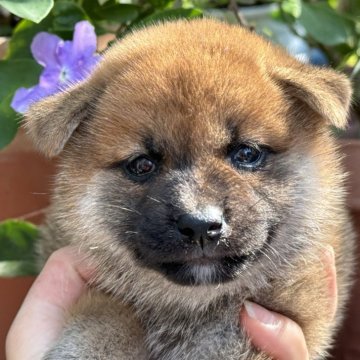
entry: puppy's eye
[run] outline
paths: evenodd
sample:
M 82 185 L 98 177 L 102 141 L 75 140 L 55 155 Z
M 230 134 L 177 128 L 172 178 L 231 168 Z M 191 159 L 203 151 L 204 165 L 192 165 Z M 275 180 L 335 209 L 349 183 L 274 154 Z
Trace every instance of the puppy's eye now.
M 144 155 L 142 155 L 127 163 L 126 168 L 127 172 L 131 175 L 138 177 L 142 177 L 143 176 L 148 175 L 151 173 L 156 169 L 156 165 L 154 161 L 153 161 L 148 157 Z
M 230 158 L 233 164 L 237 167 L 242 169 L 255 170 L 261 166 L 264 162 L 266 158 L 267 152 L 265 149 L 260 148 L 256 146 L 246 144 L 242 144 L 230 153 Z

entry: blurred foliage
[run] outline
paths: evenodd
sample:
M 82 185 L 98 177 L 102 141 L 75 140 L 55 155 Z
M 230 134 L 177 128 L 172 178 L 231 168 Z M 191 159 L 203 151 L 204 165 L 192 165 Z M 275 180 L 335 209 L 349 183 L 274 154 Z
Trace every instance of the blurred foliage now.
M 8 220 L 0 223 L 0 276 L 10 276 L 33 275 L 37 274 L 37 268 L 35 264 L 35 243 L 38 235 L 38 231 L 36 227 L 28 222 L 16 220 Z

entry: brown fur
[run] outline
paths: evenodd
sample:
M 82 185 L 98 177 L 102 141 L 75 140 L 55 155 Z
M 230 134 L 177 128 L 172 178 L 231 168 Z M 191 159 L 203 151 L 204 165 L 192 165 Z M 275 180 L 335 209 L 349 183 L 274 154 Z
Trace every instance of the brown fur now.
M 312 360 L 325 357 L 335 330 L 341 319 L 349 288 L 353 264 L 353 234 L 344 202 L 343 177 L 339 157 L 327 125 L 345 127 L 351 92 L 348 79 L 332 70 L 304 65 L 289 57 L 285 52 L 245 29 L 209 20 L 188 21 L 183 21 L 154 26 L 131 35 L 111 48 L 89 79 L 65 92 L 48 98 L 33 106 L 26 117 L 26 127 L 40 150 L 49 156 L 60 155 L 60 165 L 52 203 L 39 249 L 43 259 L 59 247 L 70 243 L 91 259 L 98 270 L 94 285 L 98 290 L 75 309 L 60 340 L 47 355 L 45 359 L 153 359 L 172 360 L 209 359 L 269 359 L 266 355 L 253 348 L 238 323 L 239 308 L 246 298 L 293 318 L 303 328 Z M 258 260 L 245 267 L 236 279 L 216 285 L 183 286 L 168 280 L 163 274 L 139 263 L 131 248 L 138 240 L 135 229 L 144 220 L 139 209 L 156 214 L 148 222 L 149 229 L 163 226 L 167 205 L 193 214 L 204 204 L 222 203 L 231 212 L 229 243 L 236 251 L 249 252 L 260 244 L 267 222 L 278 224 L 271 245 Z M 270 156 L 264 171 L 244 172 L 233 168 L 226 159 L 226 149 L 233 138 L 257 142 L 272 148 L 275 153 Z M 145 153 L 148 139 L 163 155 L 160 171 L 150 185 L 133 183 L 116 164 L 136 154 Z M 321 250 L 325 245 L 333 245 L 336 256 L 339 302 L 336 319 L 332 320 L 329 311 L 326 272 L 321 264 Z M 166 196 L 176 199 L 171 204 Z

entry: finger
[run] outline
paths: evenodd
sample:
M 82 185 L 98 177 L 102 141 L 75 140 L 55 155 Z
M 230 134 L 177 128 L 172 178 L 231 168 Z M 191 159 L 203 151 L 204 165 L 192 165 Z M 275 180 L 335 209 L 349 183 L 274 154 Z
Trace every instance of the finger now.
M 299 326 L 294 322 L 279 314 L 267 310 L 258 305 L 247 302 L 245 308 L 241 314 L 243 324 L 253 341 L 254 345 L 271 355 L 276 359 L 280 360 L 285 359 L 291 360 L 296 359 L 309 359 L 304 336 Z M 337 307 L 337 291 L 335 259 L 334 251 L 331 245 L 322 250 L 321 257 L 321 263 L 326 274 L 330 312 L 330 316 L 332 319 L 335 315 Z M 299 352 L 298 348 L 302 348 Z
M 6 348 L 7 360 L 15 360 L 40 359 L 52 343 L 55 341 L 62 329 L 67 310 L 77 302 L 77 301 L 86 290 L 86 282 L 89 278 L 91 272 L 84 264 L 80 262 L 73 249 L 68 246 L 53 253 L 32 286 L 23 303 L 11 327 L 6 340 Z
M 261 306 L 251 302 L 246 301 L 241 313 L 241 321 L 253 344 L 257 347 L 277 360 L 308 360 L 309 358 L 306 342 L 301 328 L 294 322 L 284 316 L 266 309 Z
M 337 280 L 335 260 L 335 256 L 334 249 L 330 246 L 326 246 L 324 250 L 321 255 L 322 261 L 323 266 L 326 273 L 326 276 L 328 288 L 328 294 L 330 313 L 330 317 L 332 320 L 335 316 L 338 301 L 337 286 Z

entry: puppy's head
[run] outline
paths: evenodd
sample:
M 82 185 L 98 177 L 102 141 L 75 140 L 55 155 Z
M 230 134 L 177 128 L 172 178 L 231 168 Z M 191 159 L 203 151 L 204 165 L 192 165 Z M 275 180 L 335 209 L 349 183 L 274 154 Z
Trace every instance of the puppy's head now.
M 107 287 L 116 290 L 119 284 L 157 289 L 170 288 L 184 289 L 193 284 L 201 288 L 238 281 L 248 286 L 257 277 L 276 271 L 317 239 L 322 226 L 332 215 L 333 203 L 341 198 L 337 189 L 340 179 L 336 158 L 327 129 L 329 125 L 344 127 L 350 98 L 350 85 L 343 76 L 327 69 L 304 65 L 294 60 L 256 35 L 243 29 L 208 20 L 162 24 L 133 34 L 110 50 L 90 78 L 67 91 L 44 100 L 32 107 L 26 117 L 26 126 L 39 149 L 49 156 L 60 155 L 61 163 L 53 204 L 53 222 L 75 244 L 81 244 L 82 250 L 95 254 L 100 270 L 107 274 Z

